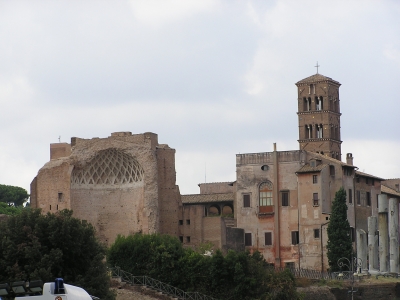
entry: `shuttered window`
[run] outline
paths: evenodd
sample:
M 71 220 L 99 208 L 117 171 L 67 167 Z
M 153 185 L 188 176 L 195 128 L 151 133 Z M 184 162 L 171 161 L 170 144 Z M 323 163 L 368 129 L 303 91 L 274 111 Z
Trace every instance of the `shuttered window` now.
M 272 245 L 272 232 L 265 232 L 265 245 Z
M 243 207 L 250 207 L 250 195 L 248 194 L 244 194 L 243 197 Z
M 292 238 L 292 245 L 296 245 L 299 244 L 299 232 L 297 231 L 293 231 L 291 232 Z
M 283 191 L 285 192 L 281 192 L 282 206 L 289 206 L 289 192 L 287 191 Z
M 251 233 L 245 233 L 245 246 L 252 246 L 252 237 Z

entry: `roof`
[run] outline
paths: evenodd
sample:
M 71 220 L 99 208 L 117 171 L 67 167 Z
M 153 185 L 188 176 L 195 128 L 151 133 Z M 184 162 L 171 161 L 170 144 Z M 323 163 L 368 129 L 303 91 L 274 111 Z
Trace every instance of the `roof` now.
M 182 195 L 181 198 L 183 204 L 184 204 L 207 203 L 233 201 L 235 196 L 234 197 L 234 193 L 221 193 L 217 194 L 200 194 Z
M 381 192 L 387 194 L 389 194 L 395 196 L 400 197 L 400 193 L 393 189 L 389 187 L 382 184 L 381 187 Z
M 313 83 L 320 82 L 329 81 L 334 83 L 338 85 L 340 85 L 341 84 L 337 81 L 336 81 L 329 77 L 323 76 L 325 75 L 319 74 L 317 72 L 317 74 L 310 76 L 301 80 L 296 83 L 296 85 L 303 84 Z
M 304 173 L 315 172 L 319 172 L 329 164 L 320 164 L 315 167 L 311 167 L 311 165 L 309 164 L 305 164 L 304 166 L 299 169 L 296 173 Z
M 356 168 L 356 166 L 352 165 L 350 165 L 337 159 L 331 157 L 326 155 L 313 152 L 309 151 L 306 152 L 311 153 L 316 156 L 314 157 L 317 159 L 326 160 L 336 164 L 338 164 L 342 166 Z
M 233 181 L 230 181 L 226 182 L 213 182 L 203 183 L 199 183 L 198 186 L 203 185 L 210 185 L 221 184 L 225 184 L 229 185 L 234 183 Z
M 386 180 L 385 179 L 372 175 L 358 171 L 356 171 L 356 175 L 363 176 L 363 177 L 367 177 L 375 179 L 382 181 Z

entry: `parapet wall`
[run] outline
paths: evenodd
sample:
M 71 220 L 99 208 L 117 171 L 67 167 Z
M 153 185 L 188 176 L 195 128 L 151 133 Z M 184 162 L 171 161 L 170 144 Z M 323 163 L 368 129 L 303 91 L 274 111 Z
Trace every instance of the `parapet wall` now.
M 237 166 L 249 164 L 264 164 L 273 163 L 273 152 L 264 152 L 260 153 L 237 154 L 236 155 L 236 164 Z M 302 151 L 298 150 L 291 151 L 278 151 L 278 162 L 289 162 L 300 161 Z

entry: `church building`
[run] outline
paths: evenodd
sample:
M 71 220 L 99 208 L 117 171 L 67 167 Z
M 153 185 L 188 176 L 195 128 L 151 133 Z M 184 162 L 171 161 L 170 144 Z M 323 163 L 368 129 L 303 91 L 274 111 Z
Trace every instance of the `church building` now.
M 343 186 L 347 193 L 348 217 L 355 251 L 365 259 L 363 268 L 367 268 L 367 243 L 377 243 L 378 237 L 377 230 L 369 230 L 370 218 L 389 212 L 382 210 L 387 200 L 398 208 L 392 214 L 398 217 L 399 189 L 400 179 L 385 179 L 358 171 L 351 153 L 347 153 L 343 163 L 341 148 L 339 82 L 318 73 L 297 82 L 299 150 L 280 151 L 275 143 L 273 152 L 236 154 L 236 178 L 229 182 L 199 184 L 200 194 L 182 196 L 176 183 L 175 168 L 175 150 L 164 144 L 159 144 L 157 135 L 153 133 L 133 134 L 129 132 L 117 132 L 106 138 L 95 138 L 89 139 L 71 138 L 71 143 L 50 144 L 50 161 L 41 168 L 31 184 L 31 207 L 41 208 L 44 213 L 72 209 L 76 217 L 93 224 L 100 239 L 108 245 L 112 244 L 118 234 L 127 235 L 137 232 L 148 233 L 163 233 L 175 236 L 187 247 L 195 247 L 208 242 L 225 251 L 232 249 L 239 250 L 260 251 L 270 265 L 296 267 L 327 271 L 328 263 L 326 252 L 327 232 L 332 204 L 336 192 Z M 391 232 L 390 239 L 398 237 L 398 218 L 396 232 Z M 381 223 L 387 228 L 389 222 L 382 219 Z M 373 267 L 378 268 L 375 260 Z

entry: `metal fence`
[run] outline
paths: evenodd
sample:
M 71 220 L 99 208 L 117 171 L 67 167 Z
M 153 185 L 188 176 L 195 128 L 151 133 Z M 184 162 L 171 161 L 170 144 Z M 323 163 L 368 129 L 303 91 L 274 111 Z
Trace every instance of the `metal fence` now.
M 285 268 L 279 267 L 274 269 L 277 271 L 282 271 L 286 269 L 287 269 L 292 273 L 294 277 L 299 278 L 304 278 L 320 280 L 322 279 L 329 280 L 335 279 L 338 280 L 351 280 L 355 279 L 358 280 L 359 278 L 358 276 L 354 276 L 354 272 L 349 271 L 335 272 L 322 272 L 317 270 L 296 268 Z
M 144 286 L 178 299 L 191 300 L 217 300 L 217 299 L 195 292 L 186 292 L 182 290 L 162 282 L 147 276 L 135 276 L 125 271 L 118 267 L 109 268 L 110 275 L 113 277 L 117 277 L 121 279 L 121 281 L 133 285 Z

